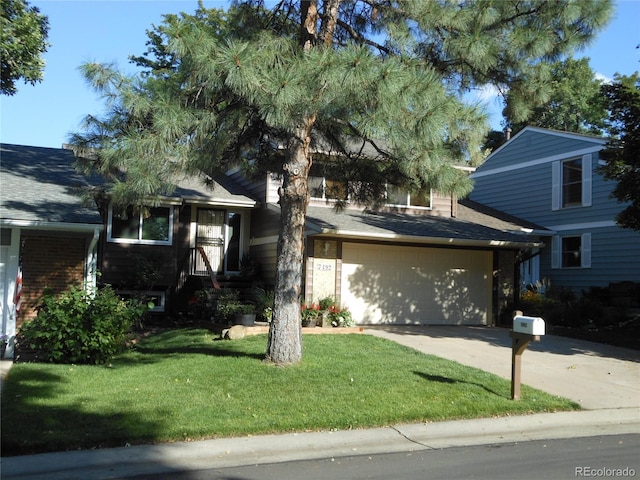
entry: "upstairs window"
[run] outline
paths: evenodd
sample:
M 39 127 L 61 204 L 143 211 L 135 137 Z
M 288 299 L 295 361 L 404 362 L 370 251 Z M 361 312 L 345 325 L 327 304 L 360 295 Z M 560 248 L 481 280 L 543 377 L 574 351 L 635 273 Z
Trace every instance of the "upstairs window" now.
M 557 210 L 575 207 L 584 207 L 591 206 L 592 166 L 592 161 L 591 154 L 586 154 L 581 157 L 552 162 L 552 210 Z
M 131 243 L 165 245 L 172 245 L 173 207 L 165 207 L 135 208 L 129 205 L 123 212 L 114 211 L 113 207 L 109 207 L 109 213 L 107 237 L 108 241 L 118 243 Z
M 310 197 L 316 200 L 339 200 L 344 201 L 349 200 L 349 186 L 354 187 L 358 186 L 332 176 L 330 172 L 326 171 L 322 164 L 313 164 L 310 170 L 308 181 Z M 406 208 L 413 207 L 428 209 L 432 208 L 432 193 L 430 189 L 414 192 L 389 184 L 386 190 L 386 205 Z
M 582 159 L 574 159 L 562 162 L 562 207 L 578 206 L 582 205 Z
M 348 200 L 348 187 L 347 183 L 323 172 L 322 165 L 312 165 L 308 179 L 309 185 L 310 196 L 315 199 L 330 200 Z
M 387 185 L 387 204 L 394 206 L 408 207 L 431 208 L 432 204 L 431 199 L 431 191 L 408 192 L 407 190 L 391 185 Z

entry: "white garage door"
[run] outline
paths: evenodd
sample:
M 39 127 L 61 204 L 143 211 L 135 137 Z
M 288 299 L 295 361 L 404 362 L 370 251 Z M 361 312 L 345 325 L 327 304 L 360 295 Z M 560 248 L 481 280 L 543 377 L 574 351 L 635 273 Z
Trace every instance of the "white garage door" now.
M 492 294 L 492 252 L 486 251 L 458 250 L 434 248 L 402 247 L 347 243 L 343 245 L 342 286 L 342 304 L 348 306 L 357 322 L 363 324 L 472 324 L 479 325 L 488 323 L 491 316 Z

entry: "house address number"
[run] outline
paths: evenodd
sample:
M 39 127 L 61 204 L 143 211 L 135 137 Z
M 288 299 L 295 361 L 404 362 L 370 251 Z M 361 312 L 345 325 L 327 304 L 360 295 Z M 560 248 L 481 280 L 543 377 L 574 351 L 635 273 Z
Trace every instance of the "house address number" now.
M 333 266 L 334 265 L 321 263 L 316 265 L 316 270 L 321 271 L 331 271 L 333 270 Z

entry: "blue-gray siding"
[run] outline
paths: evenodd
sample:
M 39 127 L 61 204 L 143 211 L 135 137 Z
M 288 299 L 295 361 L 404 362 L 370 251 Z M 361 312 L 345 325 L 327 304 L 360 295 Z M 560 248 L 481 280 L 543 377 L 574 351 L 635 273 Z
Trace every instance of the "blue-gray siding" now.
M 607 286 L 610 282 L 627 281 L 640 282 L 640 232 L 620 228 L 614 225 L 615 215 L 624 207 L 609 196 L 616 184 L 605 180 L 598 170 L 598 150 L 604 147 L 604 141 L 581 136 L 534 129 L 527 129 L 489 157 L 473 176 L 475 187 L 469 198 L 476 201 L 556 231 L 561 236 L 591 234 L 591 265 L 587 268 L 551 268 L 551 237 L 545 239 L 546 246 L 540 257 L 541 277 L 550 279 L 552 285 L 570 288 L 577 291 L 586 290 L 592 286 Z M 552 210 L 552 166 L 555 161 L 582 157 L 588 151 L 591 156 L 591 205 Z
M 578 235 L 585 233 L 591 233 L 591 268 L 551 268 L 551 257 L 550 238 L 548 244 L 548 248 L 543 249 L 540 260 L 540 266 L 541 278 L 551 279 L 551 286 L 571 288 L 577 292 L 587 290 L 591 287 L 605 287 L 613 282 L 628 281 L 640 282 L 640 233 L 620 228 L 615 226 L 595 229 L 568 231 L 561 232 L 563 236 Z

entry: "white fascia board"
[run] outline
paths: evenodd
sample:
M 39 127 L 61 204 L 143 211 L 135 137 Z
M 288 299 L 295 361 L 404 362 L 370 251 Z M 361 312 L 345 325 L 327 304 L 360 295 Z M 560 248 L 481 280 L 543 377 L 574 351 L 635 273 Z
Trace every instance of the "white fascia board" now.
M 95 224 L 73 223 L 58 222 L 36 221 L 0 219 L 0 225 L 4 227 L 12 227 L 26 229 L 38 229 L 56 231 L 83 232 L 88 232 L 92 233 L 96 230 L 102 231 L 104 228 L 104 224 Z
M 542 164 L 549 163 L 573 157 L 580 157 L 583 155 L 599 152 L 603 147 L 599 145 L 578 150 L 571 151 L 537 159 L 497 168 L 473 173 L 469 176 L 472 179 L 478 178 L 490 175 L 498 174 L 510 171 L 514 171 Z
M 422 237 L 403 235 L 358 232 L 326 229 L 321 229 L 320 234 L 325 235 L 338 236 L 343 239 L 376 240 L 395 242 L 403 242 L 442 245 L 478 247 L 526 248 L 543 247 L 545 243 L 541 242 L 529 241 L 518 242 L 491 240 L 482 240 L 460 239 L 436 237 Z
M 237 207 L 247 207 L 252 208 L 257 206 L 258 202 L 252 200 L 242 201 L 219 200 L 214 198 L 209 199 L 205 199 L 201 197 L 183 197 L 184 203 L 199 205 L 212 206 Z
M 603 228 L 618 227 L 615 221 L 611 220 L 609 221 L 604 221 L 583 223 L 569 224 L 550 226 L 546 227 L 556 232 L 566 231 L 573 230 L 585 230 Z
M 556 234 L 556 232 L 550 228 L 548 229 L 543 230 L 533 229 L 527 229 L 523 228 L 523 229 L 519 231 L 515 231 L 512 233 L 520 233 L 518 234 L 526 233 L 527 235 L 538 236 L 552 236 Z

